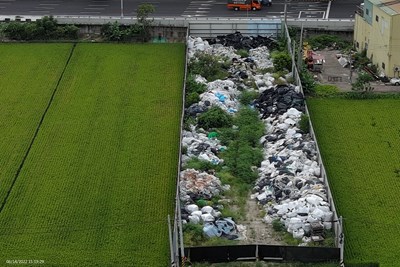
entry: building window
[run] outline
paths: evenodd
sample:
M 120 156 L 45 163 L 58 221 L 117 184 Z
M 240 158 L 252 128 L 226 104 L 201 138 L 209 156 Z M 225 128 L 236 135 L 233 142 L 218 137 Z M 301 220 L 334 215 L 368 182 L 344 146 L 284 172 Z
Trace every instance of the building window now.
M 359 42 L 356 42 L 356 48 L 359 48 Z
M 385 63 L 382 62 L 382 69 L 385 69 Z
M 366 9 L 366 15 L 370 16 L 369 15 L 369 9 Z
M 379 23 L 379 17 L 376 15 L 375 19 L 377 23 L 378 21 Z

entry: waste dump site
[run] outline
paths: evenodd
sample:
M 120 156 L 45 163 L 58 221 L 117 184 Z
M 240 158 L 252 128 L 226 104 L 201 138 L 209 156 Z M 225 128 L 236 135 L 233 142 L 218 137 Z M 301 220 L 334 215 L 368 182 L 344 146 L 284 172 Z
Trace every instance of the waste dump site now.
M 278 240 L 280 245 L 285 245 L 285 239 L 281 236 L 290 236 L 290 245 L 307 246 L 336 246 L 324 242 L 328 235 L 334 236 L 332 228 L 333 214 L 328 199 L 326 186 L 321 175 L 316 144 L 311 135 L 303 129 L 306 111 L 304 97 L 299 86 L 292 84 L 291 73 L 278 77 L 273 74 L 273 64 L 270 54 L 276 43 L 274 39 L 269 37 L 244 37 L 239 32 L 209 40 L 190 36 L 187 42 L 189 71 L 196 83 L 203 88 L 197 99 L 185 107 L 185 126 L 182 132 L 182 147 L 179 195 L 181 206 L 181 218 L 185 235 L 193 236 L 193 229 L 201 230 L 204 239 L 200 242 L 185 245 L 220 244 L 244 244 L 252 236 L 263 235 L 250 225 L 255 222 L 262 222 L 265 228 L 273 229 L 276 233 L 264 240 L 265 244 L 271 244 Z M 191 64 L 202 60 L 204 56 L 210 56 L 223 65 L 226 72 L 225 78 L 208 79 L 190 69 Z M 236 215 L 240 209 L 230 204 L 235 203 L 235 181 L 239 178 L 241 184 L 246 184 L 245 202 L 257 204 L 252 206 L 258 211 L 244 210 L 245 216 Z M 259 129 L 242 123 L 241 117 L 246 111 L 249 119 L 254 112 L 257 121 L 262 125 L 260 135 L 254 135 Z M 224 114 L 220 115 L 229 123 L 204 124 L 205 118 L 217 109 Z M 252 134 L 258 138 L 253 143 L 251 138 L 243 142 L 243 136 Z M 256 218 L 246 219 L 246 212 L 256 214 Z M 236 159 L 229 158 L 234 149 L 237 154 Z M 225 178 L 228 172 L 231 180 Z M 228 239 L 230 243 L 223 242 Z

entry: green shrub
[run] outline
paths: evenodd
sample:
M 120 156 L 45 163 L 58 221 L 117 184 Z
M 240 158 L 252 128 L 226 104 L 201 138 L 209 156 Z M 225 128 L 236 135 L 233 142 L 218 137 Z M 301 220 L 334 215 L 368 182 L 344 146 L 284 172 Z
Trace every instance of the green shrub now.
M 197 52 L 195 57 L 190 61 L 188 65 L 189 73 L 193 75 L 194 74 L 199 74 L 210 82 L 219 79 L 224 79 L 229 75 L 226 69 L 228 66 L 222 58 L 207 54 Z
M 251 169 L 252 166 L 259 166 L 263 158 L 263 154 L 261 148 L 255 148 L 251 147 L 249 143 L 246 142 L 232 141 L 226 152 L 223 153 L 223 157 L 226 165 L 229 169 L 232 174 L 246 183 L 253 183 L 258 177 L 258 173 Z
M 308 43 L 310 44 L 313 49 L 321 49 L 332 46 L 334 44 L 336 44 L 336 48 L 341 49 L 351 46 L 351 43 L 335 35 L 325 34 L 320 34 L 322 35 L 315 36 L 308 39 Z
M 261 120 L 259 119 L 257 111 L 246 107 L 243 107 L 238 113 L 233 123 L 238 126 L 238 136 L 237 140 L 241 142 L 248 143 L 253 147 L 259 147 L 259 141 L 261 137 L 264 133 L 264 129 L 265 127 Z
M 240 58 L 245 58 L 249 56 L 249 55 L 248 51 L 244 49 L 239 49 L 241 50 L 237 50 L 236 53 L 238 55 L 242 57 Z
M 199 94 L 200 94 L 206 91 L 206 85 L 201 83 L 196 82 L 195 77 L 195 75 L 190 75 L 190 73 L 187 77 L 186 82 L 186 92 L 187 94 L 195 92 Z
M 299 129 L 305 133 L 309 133 L 310 127 L 309 120 L 309 116 L 305 114 L 303 114 L 302 113 L 301 118 L 299 122 Z
M 300 72 L 299 74 L 303 89 L 303 92 L 306 94 L 311 94 L 311 95 L 315 94 L 315 89 L 316 83 L 311 73 L 307 70 L 305 66 L 302 66 L 302 69 L 298 72 Z
M 214 107 L 201 114 L 198 118 L 198 126 L 207 130 L 211 128 L 215 128 L 230 127 L 232 124 L 232 117 L 220 108 L 218 107 Z
M 184 130 L 190 131 L 191 129 L 190 130 L 190 125 L 195 125 L 196 123 L 196 119 L 190 116 L 186 115 L 185 115 L 183 123 L 183 126 Z
M 286 230 L 284 224 L 278 219 L 276 219 L 272 221 L 272 226 L 275 231 L 280 232 L 284 231 Z
M 255 91 L 243 91 L 240 96 L 239 99 L 240 103 L 243 105 L 250 105 L 253 101 L 259 97 L 259 93 Z
M 15 40 L 40 40 L 73 39 L 78 39 L 78 28 L 73 25 L 66 25 L 64 26 L 58 25 L 56 20 L 52 17 L 45 16 L 41 19 L 39 19 L 34 22 L 11 22 L 6 24 L 3 29 L 4 36 L 10 39 Z
M 200 101 L 200 97 L 198 93 L 197 92 L 194 92 L 187 94 L 185 100 L 185 107 L 187 108 L 191 106 L 191 105 L 199 102 Z
M 183 169 L 195 169 L 200 171 L 219 170 L 221 166 L 217 165 L 216 165 L 208 161 L 201 160 L 197 158 L 191 158 L 191 159 L 187 161 L 185 165 L 184 164 Z
M 337 95 L 340 91 L 338 87 L 334 85 L 316 84 L 315 89 L 315 96 L 320 97 L 328 97 Z
M 208 201 L 207 201 L 203 199 L 200 199 L 196 201 L 196 205 L 200 207 L 201 208 L 208 205 Z
M 232 127 L 230 128 L 222 128 L 218 129 L 218 139 L 220 140 L 221 144 L 222 145 L 227 146 L 233 140 L 237 138 L 237 135 L 238 131 L 232 128 Z
M 206 238 L 204 234 L 203 233 L 203 226 L 199 224 L 188 223 L 183 225 L 184 237 L 184 241 L 185 245 L 197 245 L 206 240 Z
M 275 72 L 287 70 L 291 70 L 292 66 L 292 61 L 291 57 L 289 53 L 285 51 L 275 51 L 271 53 L 271 56 L 273 63 L 275 71 Z

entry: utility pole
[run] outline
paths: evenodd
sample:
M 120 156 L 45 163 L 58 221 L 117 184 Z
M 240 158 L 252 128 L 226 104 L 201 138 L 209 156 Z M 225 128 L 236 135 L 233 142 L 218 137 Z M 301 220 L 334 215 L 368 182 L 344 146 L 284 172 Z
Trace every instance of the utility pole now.
M 302 64 L 302 60 L 303 44 L 303 24 L 302 22 L 301 27 L 300 39 L 299 46 L 299 50 L 297 64 L 298 68 L 300 69 Z
M 120 5 L 121 9 L 121 18 L 122 20 L 124 16 L 123 9 L 123 0 L 121 0 L 121 7 Z
M 287 24 L 287 5 L 285 2 L 284 9 L 284 22 L 286 26 Z
M 295 46 L 295 42 L 293 42 L 292 55 L 292 74 L 294 79 L 296 78 L 295 75 L 295 66 L 296 62 L 295 59 L 295 52 L 296 50 Z

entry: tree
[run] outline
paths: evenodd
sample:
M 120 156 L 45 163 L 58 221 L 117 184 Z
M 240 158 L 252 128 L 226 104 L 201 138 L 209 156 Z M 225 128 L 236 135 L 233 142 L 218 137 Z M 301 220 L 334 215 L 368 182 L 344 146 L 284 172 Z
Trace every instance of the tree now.
M 154 20 L 154 19 L 149 20 L 148 18 L 150 14 L 154 13 L 155 9 L 153 5 L 145 3 L 140 5 L 139 6 L 137 10 L 137 20 L 139 25 L 142 29 L 141 31 L 142 37 L 142 41 L 144 42 L 148 40 L 149 40 L 150 36 L 150 29 L 149 29 Z

